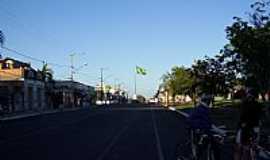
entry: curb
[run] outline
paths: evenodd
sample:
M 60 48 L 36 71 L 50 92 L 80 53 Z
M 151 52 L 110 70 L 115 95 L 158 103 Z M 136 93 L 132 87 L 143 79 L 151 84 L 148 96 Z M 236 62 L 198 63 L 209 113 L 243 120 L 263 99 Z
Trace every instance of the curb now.
M 26 118 L 33 117 L 37 116 L 42 115 L 52 114 L 62 112 L 69 112 L 76 111 L 81 109 L 85 109 L 83 108 L 75 108 L 77 109 L 72 109 L 60 110 L 62 109 L 58 110 L 46 111 L 43 112 L 33 113 L 18 115 L 7 117 L 0 118 L 0 121 L 6 121 L 20 119 Z

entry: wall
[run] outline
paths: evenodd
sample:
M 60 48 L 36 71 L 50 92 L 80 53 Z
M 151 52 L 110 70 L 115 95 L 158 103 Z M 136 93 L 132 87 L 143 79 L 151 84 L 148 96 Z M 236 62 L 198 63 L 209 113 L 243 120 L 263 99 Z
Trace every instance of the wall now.
M 22 78 L 23 76 L 23 69 L 21 68 L 16 69 L 18 68 L 14 69 L 0 69 L 0 80 L 17 80 Z

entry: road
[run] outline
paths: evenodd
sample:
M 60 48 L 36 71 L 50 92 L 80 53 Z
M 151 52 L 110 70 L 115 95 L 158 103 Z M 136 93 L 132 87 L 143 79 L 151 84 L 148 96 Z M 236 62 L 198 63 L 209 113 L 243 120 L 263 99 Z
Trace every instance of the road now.
M 0 135 L 0 155 L 1 159 L 6 160 L 16 159 L 55 160 L 63 159 L 68 160 L 144 160 L 171 160 L 175 159 L 175 154 L 176 146 L 184 143 L 187 139 L 186 123 L 184 118 L 176 113 L 160 107 L 152 107 L 140 105 L 123 105 L 96 109 L 85 109 L 76 111 L 51 114 L 9 121 L 5 121 L 2 125 Z

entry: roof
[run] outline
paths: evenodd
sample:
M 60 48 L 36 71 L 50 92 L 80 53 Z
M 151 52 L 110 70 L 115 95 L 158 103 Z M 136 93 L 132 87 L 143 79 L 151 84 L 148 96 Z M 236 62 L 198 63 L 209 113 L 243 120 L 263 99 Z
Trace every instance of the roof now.
M 9 60 L 10 60 L 14 62 L 23 66 L 30 67 L 31 67 L 30 63 L 27 63 L 17 60 L 14 59 L 9 57 L 7 57 L 3 59 L 0 59 L 0 63 L 4 63 Z
M 54 81 L 55 85 L 58 86 L 65 86 L 70 87 L 70 85 L 72 85 L 78 87 L 86 88 L 87 87 L 89 89 L 94 89 L 94 87 L 92 86 L 87 85 L 80 82 L 68 80 L 58 80 Z

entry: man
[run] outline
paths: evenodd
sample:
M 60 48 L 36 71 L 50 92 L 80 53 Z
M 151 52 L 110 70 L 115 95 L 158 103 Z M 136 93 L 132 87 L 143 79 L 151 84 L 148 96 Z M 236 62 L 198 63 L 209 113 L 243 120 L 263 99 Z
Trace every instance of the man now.
M 252 136 L 258 143 L 259 139 L 259 130 L 261 115 L 262 115 L 263 105 L 261 104 L 257 101 L 258 97 L 258 94 L 255 89 L 251 88 L 247 88 L 246 91 L 246 96 L 243 100 L 241 106 L 240 120 L 238 130 L 236 136 L 236 142 L 234 158 L 236 160 L 240 160 L 241 158 L 241 147 L 244 145 L 248 145 Z
M 210 110 L 210 105 L 213 99 L 213 96 L 208 94 L 203 94 L 200 98 L 200 100 L 198 104 L 193 110 L 188 119 L 191 131 L 192 151 L 193 156 L 201 155 L 200 149 L 201 151 L 205 150 L 196 148 L 199 147 L 197 145 L 200 140 L 202 134 L 206 134 L 210 137 L 215 157 L 218 160 L 220 156 L 219 150 L 219 146 L 213 141 L 213 137 L 212 136 L 213 132 L 223 135 L 226 133 L 222 130 L 218 128 L 214 125 L 213 124 L 209 114 Z
M 207 94 L 203 94 L 200 98 L 198 105 L 195 107 L 189 117 L 189 122 L 191 129 L 195 130 L 198 129 L 205 131 L 209 131 L 211 128 L 212 122 L 209 116 L 209 106 L 212 100 L 212 96 Z

